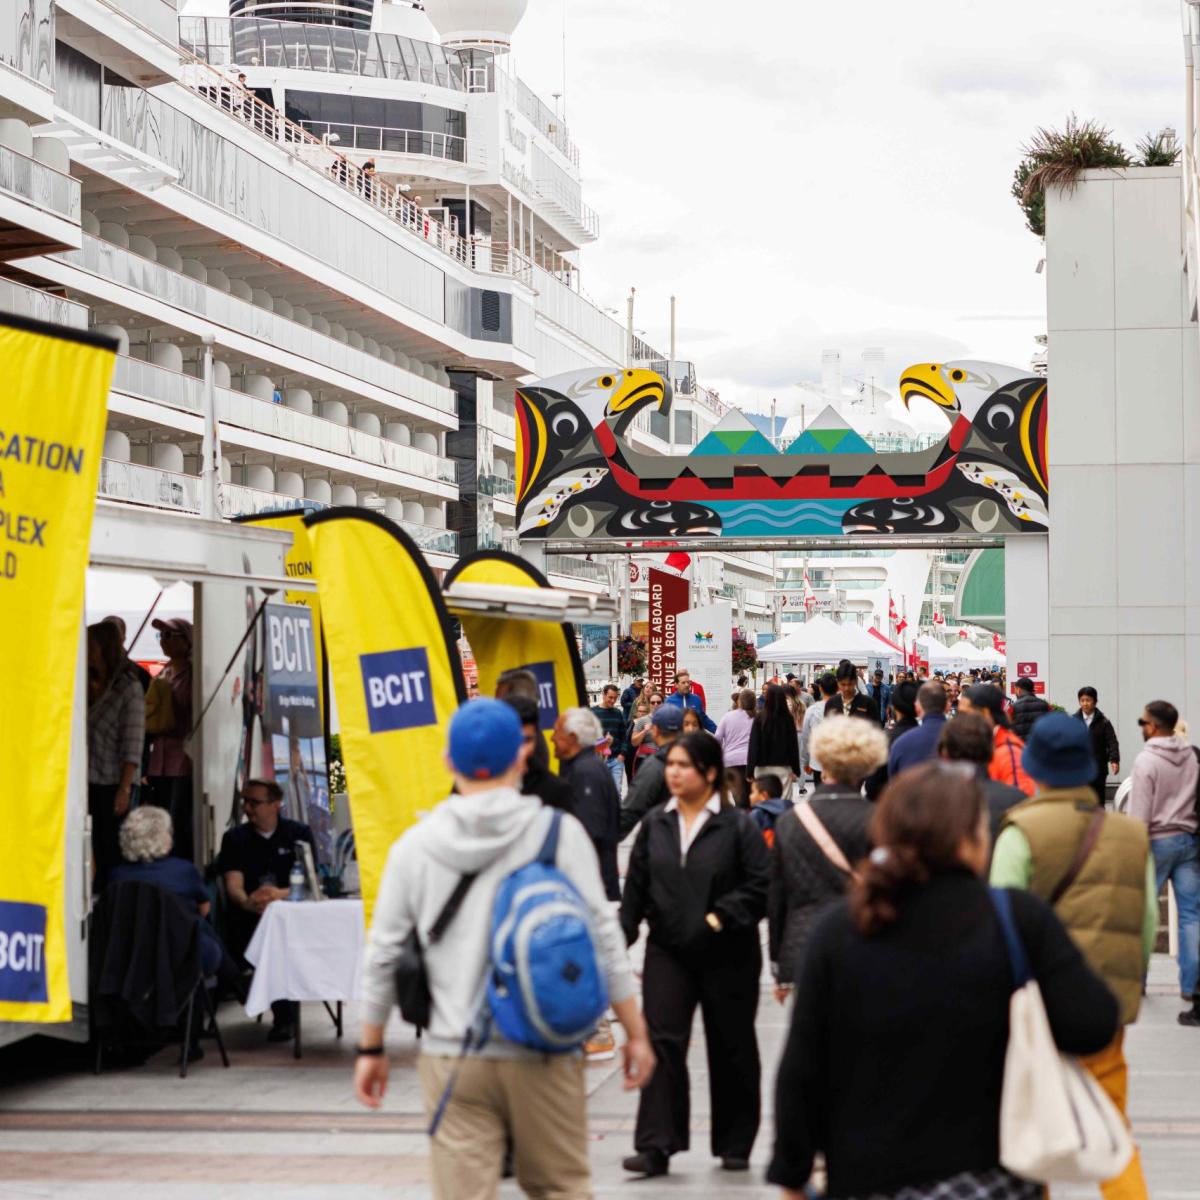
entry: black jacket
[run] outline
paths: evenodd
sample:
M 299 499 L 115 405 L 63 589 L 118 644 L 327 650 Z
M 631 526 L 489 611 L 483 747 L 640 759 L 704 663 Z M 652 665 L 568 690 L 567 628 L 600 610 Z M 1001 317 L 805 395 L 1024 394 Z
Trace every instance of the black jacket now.
M 1021 696 L 1014 705 L 1010 721 L 1013 732 L 1023 740 L 1027 740 L 1030 731 L 1038 718 L 1050 711 L 1049 703 L 1040 696 L 1029 694 Z
M 573 758 L 562 762 L 560 780 L 566 784 L 571 794 L 574 814 L 585 827 L 597 852 L 601 875 L 608 899 L 612 902 L 621 898 L 617 860 L 617 849 L 620 839 L 619 823 L 620 797 L 607 766 L 592 749 L 586 748 Z
M 756 767 L 787 767 L 798 777 L 800 773 L 798 732 L 791 718 L 768 727 L 761 712 L 752 723 L 750 732 L 746 766 L 748 778 L 753 778 Z
M 129 881 L 113 883 L 102 892 L 93 913 L 89 941 L 89 998 L 93 1023 L 100 1028 L 118 1026 L 127 1018 L 146 1031 L 173 1028 L 200 978 L 199 937 L 195 912 L 189 911 L 178 897 L 150 883 Z
M 1120 763 L 1120 751 L 1118 739 L 1111 721 L 1097 708 L 1088 729 L 1097 777 L 1102 781 L 1108 778 L 1108 763 Z M 1078 710 L 1073 714 L 1076 719 L 1083 720 L 1082 710 Z
M 1018 788 L 990 778 L 985 767 L 980 767 L 980 784 L 984 792 L 989 811 L 989 821 L 993 848 L 1001 830 L 1004 814 L 1013 806 L 1027 799 L 1026 795 Z
M 840 694 L 833 696 L 826 702 L 825 711 L 826 717 L 836 714 L 843 714 L 872 720 L 878 724 L 881 723 L 881 715 L 876 701 L 868 695 L 860 692 L 851 700 L 848 710 Z
M 798 1191 L 808 1180 L 816 1152 L 825 1152 L 829 1196 L 891 1195 L 908 1185 L 929 1184 L 965 1171 L 993 1170 L 999 1164 L 999 1116 L 1012 978 L 1000 925 L 984 882 L 965 870 L 955 870 L 909 890 L 896 923 L 871 936 L 857 931 L 846 903 L 838 903 L 818 922 L 809 940 L 777 1081 L 775 1148 L 767 1179 Z M 1106 1046 L 1120 1029 L 1117 1002 L 1103 982 L 1089 970 L 1074 942 L 1047 904 L 1026 891 L 1009 891 L 1014 920 L 1041 989 L 1056 1045 L 1067 1054 L 1092 1054 Z
M 520 788 L 521 794 L 538 796 L 547 806 L 574 814 L 575 810 L 573 792 L 568 784 L 531 756 Z
M 634 844 L 626 877 L 619 918 L 629 945 L 636 941 L 642 920 L 648 922 L 650 942 L 700 966 L 758 951 L 758 923 L 765 914 L 768 885 L 768 856 L 763 836 L 746 811 L 729 806 L 708 817 L 685 857 L 681 853 L 678 813 L 659 805 L 644 817 Z M 704 919 L 711 912 L 719 918 L 724 928 L 717 934 Z
M 847 891 L 848 878 L 829 861 L 794 813 L 781 817 L 775 824 L 775 844 L 771 856 L 770 888 L 768 904 L 770 957 L 777 982 L 794 983 L 806 939 L 820 914 Z M 858 792 L 838 785 L 820 785 L 809 800 L 815 813 L 852 866 L 869 853 L 870 845 L 867 828 L 875 807 Z
M 887 761 L 869 776 L 865 782 L 865 789 L 867 797 L 872 800 L 878 799 L 889 778 Z M 885 730 L 890 750 L 891 745 L 906 732 L 921 727 L 915 717 L 899 717 L 891 728 Z
M 647 756 L 642 759 L 627 792 L 619 814 L 619 836 L 622 841 L 644 816 L 658 805 L 666 803 L 670 796 L 665 781 L 665 763 L 670 744 L 659 748 L 653 756 Z

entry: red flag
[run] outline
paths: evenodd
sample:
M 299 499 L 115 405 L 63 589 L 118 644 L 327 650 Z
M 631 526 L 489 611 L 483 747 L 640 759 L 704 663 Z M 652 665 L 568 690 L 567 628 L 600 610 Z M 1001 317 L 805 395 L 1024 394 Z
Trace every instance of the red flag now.
M 959 635 L 960 639 L 967 639 L 969 635 L 965 628 L 959 628 Z
M 896 633 L 901 633 L 906 629 L 908 624 L 906 619 L 901 618 L 896 624 Z
M 932 618 L 933 625 L 945 625 L 945 617 L 939 612 L 935 611 Z
M 691 557 L 688 553 L 681 551 L 674 551 L 666 556 L 665 562 L 665 566 L 681 575 L 687 571 L 691 564 Z

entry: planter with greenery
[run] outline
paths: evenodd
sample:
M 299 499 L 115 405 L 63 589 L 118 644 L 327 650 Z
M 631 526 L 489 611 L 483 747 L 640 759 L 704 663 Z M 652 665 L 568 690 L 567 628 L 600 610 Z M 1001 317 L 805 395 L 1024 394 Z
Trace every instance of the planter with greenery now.
M 636 639 L 629 635 L 622 635 L 618 642 L 618 674 L 636 676 L 645 674 L 647 663 L 647 650 L 645 641 L 641 639 Z
M 735 675 L 756 670 L 758 666 L 758 659 L 755 645 L 743 636 L 739 634 L 734 636 L 732 647 L 732 670 Z
M 1039 128 L 1028 145 L 1022 148 L 1024 156 L 1015 171 L 1011 192 L 1025 215 L 1027 228 L 1039 237 L 1045 237 L 1045 193 L 1047 188 L 1072 189 L 1081 173 L 1087 169 L 1168 166 L 1177 163 L 1180 152 L 1171 133 L 1164 131 L 1156 135 L 1147 134 L 1137 144 L 1138 159 L 1133 158 L 1114 137 L 1108 128 L 1093 120 L 1081 122 L 1071 113 L 1062 130 Z

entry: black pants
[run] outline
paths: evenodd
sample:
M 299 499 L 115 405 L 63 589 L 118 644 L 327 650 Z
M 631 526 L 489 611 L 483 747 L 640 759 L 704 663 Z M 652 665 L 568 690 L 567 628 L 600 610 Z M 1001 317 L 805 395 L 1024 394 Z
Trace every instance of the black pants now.
M 173 831 L 173 855 L 194 862 L 193 829 L 192 776 L 161 776 L 149 777 L 142 798 L 143 803 L 152 804 L 167 810 L 171 814 Z
M 755 1029 L 762 955 L 756 939 L 735 961 L 702 966 L 685 962 L 651 942 L 647 945 L 643 981 L 643 1009 L 658 1064 L 649 1084 L 640 1094 L 635 1137 L 636 1151 L 653 1149 L 669 1155 L 689 1148 L 690 1102 L 687 1054 L 695 1010 L 698 1004 L 703 1015 L 710 1081 L 711 1124 L 710 1143 L 714 1157 L 749 1158 L 760 1122 L 760 1062 Z
M 812 770 L 812 779 L 815 788 L 821 785 L 821 771 L 817 770 Z
M 118 833 L 122 818 L 118 817 L 114 810 L 115 799 L 118 788 L 114 785 L 88 784 L 88 809 L 92 825 L 91 833 L 93 862 L 95 867 L 94 890 L 103 888 L 112 869 L 122 861 L 119 848 Z

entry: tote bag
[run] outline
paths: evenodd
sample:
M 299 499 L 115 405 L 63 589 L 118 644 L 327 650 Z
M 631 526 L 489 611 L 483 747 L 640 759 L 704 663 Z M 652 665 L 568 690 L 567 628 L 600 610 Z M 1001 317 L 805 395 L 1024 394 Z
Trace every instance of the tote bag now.
M 1011 1173 L 1041 1183 L 1100 1182 L 1119 1176 L 1133 1155 L 1133 1144 L 1126 1123 L 1100 1086 L 1073 1056 L 1061 1054 L 1056 1048 L 1041 994 L 1013 921 L 1009 895 L 1004 889 L 991 888 L 991 896 L 1002 927 L 1016 986 L 1010 1001 L 1010 1023 L 1000 1115 L 1000 1161 Z

